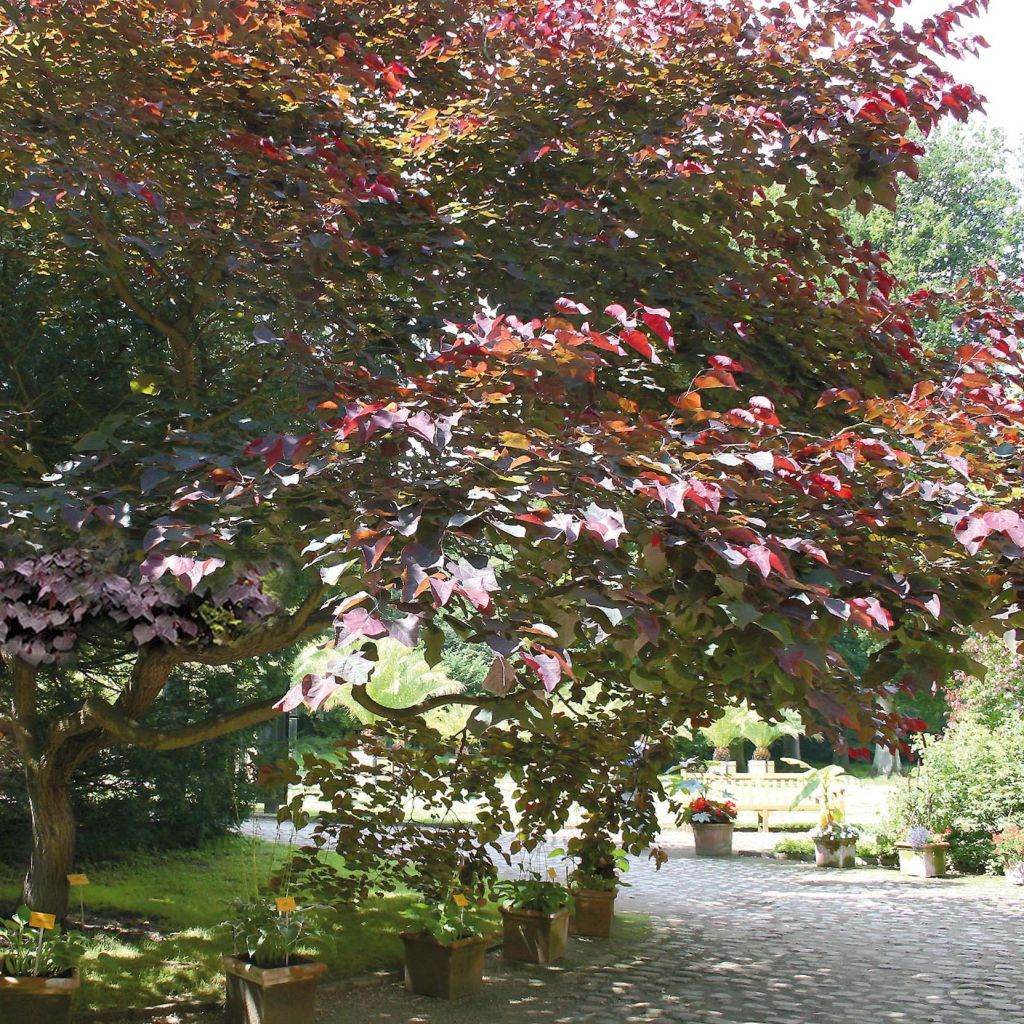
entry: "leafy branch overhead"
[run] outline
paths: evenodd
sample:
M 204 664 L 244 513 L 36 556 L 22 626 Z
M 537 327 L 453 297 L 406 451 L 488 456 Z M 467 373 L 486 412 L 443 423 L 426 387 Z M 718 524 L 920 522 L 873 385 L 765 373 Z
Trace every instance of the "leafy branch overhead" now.
M 339 671 L 299 683 L 282 706 L 318 704 L 343 687 L 365 708 L 378 642 L 387 637 L 440 661 L 444 625 L 489 654 L 488 695 L 463 702 L 534 714 L 556 690 L 572 700 L 614 682 L 676 722 L 743 697 L 766 714 L 782 706 L 871 735 L 890 726 L 871 693 L 898 674 L 927 686 L 955 666 L 965 624 L 1011 633 L 1021 623 L 1019 477 L 1021 292 L 989 265 L 942 291 L 911 291 L 893 276 L 885 255 L 848 237 L 839 212 L 892 206 L 934 126 L 980 108 L 978 95 L 935 65 L 976 49 L 968 23 L 980 0 L 964 0 L 917 30 L 902 25 L 894 2 L 811 0 L 805 12 L 756 2 L 483 4 L 250 2 L 232 6 L 102 0 L 84 5 L 37 0 L 8 4 L 0 16 L 0 175 L 8 189 L 2 225 L 3 317 L 35 328 L 6 334 L 0 353 L 0 646 L 26 678 L 75 661 L 87 641 L 219 665 L 289 646 L 332 623 Z M 885 636 L 861 689 L 830 641 L 850 625 Z M 53 736 L 107 742 L 102 714 Z M 116 699 L 135 727 L 160 689 Z M 307 602 L 273 593 L 281 574 L 305 574 Z M 920 330 L 955 308 L 949 336 L 922 347 Z

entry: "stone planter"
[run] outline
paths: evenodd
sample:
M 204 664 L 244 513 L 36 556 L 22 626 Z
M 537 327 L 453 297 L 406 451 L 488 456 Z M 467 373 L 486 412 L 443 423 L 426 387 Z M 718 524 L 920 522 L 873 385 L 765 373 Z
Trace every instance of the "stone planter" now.
M 941 877 L 945 876 L 948 843 L 929 843 L 920 848 L 904 843 L 897 844 L 901 873 L 911 876 L 924 878 Z
M 550 915 L 528 910 L 501 908 L 503 923 L 503 955 L 505 959 L 528 963 L 546 964 L 557 960 L 565 956 L 570 912 L 567 908 Z
M 227 996 L 225 1014 L 226 1024 L 314 1024 L 315 1014 L 316 986 L 327 969 L 325 964 L 299 960 L 287 967 L 261 968 L 237 957 L 225 956 L 222 961 L 226 979 Z
M 1016 864 L 1006 866 L 1004 870 L 1005 877 L 1010 884 L 1017 885 L 1024 885 L 1024 861 Z
M 574 893 L 574 909 L 569 922 L 569 934 L 589 937 L 610 938 L 613 921 L 616 890 L 600 890 L 577 889 Z
M 733 823 L 703 824 L 693 822 L 692 827 L 694 835 L 696 857 L 728 857 L 732 856 Z
M 736 774 L 737 764 L 736 760 L 720 761 L 712 760 L 707 763 L 707 769 L 708 773 L 725 774 Z
M 455 1000 L 474 994 L 482 988 L 487 946 L 491 936 L 477 936 L 459 940 L 447 945 L 439 943 L 433 936 L 403 932 L 402 937 L 405 949 L 405 983 L 407 988 L 414 993 L 440 999 Z
M 747 773 L 751 775 L 768 775 L 775 774 L 775 764 L 773 760 L 759 760 L 751 758 L 747 764 Z
M 821 839 L 814 839 L 815 851 L 815 866 L 826 868 L 854 868 L 856 863 L 856 839 L 835 840 Z
M 54 978 L 0 976 L 0 1022 L 12 1024 L 67 1024 L 71 1019 L 74 997 L 80 985 L 79 971 L 75 969 L 69 976 Z

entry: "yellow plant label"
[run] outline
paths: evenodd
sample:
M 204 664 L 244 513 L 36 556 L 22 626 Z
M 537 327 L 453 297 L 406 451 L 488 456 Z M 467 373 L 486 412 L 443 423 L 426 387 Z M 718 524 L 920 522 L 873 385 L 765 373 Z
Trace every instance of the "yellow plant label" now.
M 78 874 L 67 874 L 67 881 L 71 887 L 90 885 L 89 880 L 87 875 L 83 873 Z
M 280 897 L 275 899 L 276 909 L 281 913 L 294 912 L 297 908 L 295 897 Z
M 32 928 L 50 930 L 54 929 L 56 925 L 56 920 L 54 915 L 36 912 L 30 913 L 28 924 Z
M 466 897 L 461 894 L 455 894 L 453 897 L 453 902 L 460 908 L 465 908 L 470 906 L 470 901 Z

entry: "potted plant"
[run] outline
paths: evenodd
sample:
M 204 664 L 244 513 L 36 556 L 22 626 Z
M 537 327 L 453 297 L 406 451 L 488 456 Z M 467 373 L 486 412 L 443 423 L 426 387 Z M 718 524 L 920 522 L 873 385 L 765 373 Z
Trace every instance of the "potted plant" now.
M 712 799 L 707 795 L 708 786 L 706 781 L 688 780 L 680 780 L 677 790 L 693 793 L 695 786 L 697 794 L 684 806 L 676 818 L 677 824 L 687 824 L 693 829 L 696 857 L 727 857 L 732 855 L 733 828 L 737 813 L 736 803 L 727 798 L 722 800 Z
M 736 761 L 732 758 L 730 746 L 742 737 L 745 719 L 749 713 L 743 707 L 733 707 L 726 710 L 719 719 L 707 726 L 701 727 L 699 731 L 714 747 L 710 767 L 721 772 L 731 773 L 736 771 Z
M 227 1024 L 314 1024 L 316 986 L 327 969 L 325 964 L 311 961 L 295 954 L 300 942 L 317 938 L 321 932 L 313 915 L 315 908 L 297 909 L 294 899 L 283 897 L 275 900 L 258 898 L 240 903 L 235 917 L 227 923 L 234 936 L 234 954 L 222 958 L 227 988 L 226 1017 Z
M 993 840 L 995 859 L 1003 866 L 1004 875 L 1011 884 L 1024 885 L 1024 828 L 1014 825 L 1008 825 L 1001 832 L 994 835 Z
M 500 908 L 503 920 L 503 955 L 506 959 L 543 965 L 559 959 L 565 954 L 570 913 L 573 906 L 573 897 L 567 888 L 555 881 L 557 874 L 552 867 L 546 880 L 536 872 L 517 880 L 501 880 L 494 887 L 495 894 L 504 902 Z
M 474 994 L 482 987 L 486 949 L 493 936 L 485 933 L 479 913 L 480 906 L 461 892 L 450 889 L 438 900 L 422 902 L 416 909 L 418 929 L 401 933 L 405 954 L 405 985 L 413 993 L 442 999 L 455 1000 Z
M 785 762 L 804 769 L 804 784 L 791 805 L 794 809 L 810 797 L 814 797 L 820 809 L 819 822 L 808 834 L 815 846 L 815 862 L 818 867 L 853 868 L 856 862 L 856 843 L 860 836 L 859 830 L 845 821 L 845 816 L 841 806 L 841 799 L 849 776 L 841 765 L 831 765 L 815 768 L 801 760 L 786 758 Z
M 844 821 L 829 817 L 823 813 L 821 821 L 809 834 L 815 846 L 815 863 L 817 867 L 853 868 L 856 864 L 856 845 L 861 833 L 856 827 Z
M 926 878 L 943 877 L 946 872 L 946 863 L 949 844 L 940 836 L 934 835 L 927 827 L 915 826 L 909 829 L 905 842 L 896 844 L 899 857 L 900 872 L 907 875 Z
M 629 870 L 629 862 L 625 851 L 616 847 L 612 840 L 590 834 L 571 838 L 565 850 L 552 851 L 551 856 L 568 856 L 574 866 L 567 879 L 572 893 L 574 906 L 569 922 L 569 935 L 604 938 L 610 937 L 614 915 L 614 907 L 618 889 L 621 883 L 619 875 Z
M 742 736 L 754 744 L 754 752 L 752 758 L 748 761 L 747 770 L 749 774 L 774 774 L 775 766 L 770 749 L 771 745 L 784 736 L 799 736 L 802 731 L 802 723 L 799 715 L 791 711 L 784 712 L 778 721 L 765 721 L 751 711 L 746 718 L 742 730 Z
M 58 931 L 52 917 L 32 914 L 26 906 L 20 906 L 12 919 L 0 921 L 0 962 L 2 969 L 0 980 L 0 1021 L 16 1024 L 66 1024 L 70 1021 L 74 998 L 80 983 L 77 965 L 85 949 L 85 942 L 78 933 Z

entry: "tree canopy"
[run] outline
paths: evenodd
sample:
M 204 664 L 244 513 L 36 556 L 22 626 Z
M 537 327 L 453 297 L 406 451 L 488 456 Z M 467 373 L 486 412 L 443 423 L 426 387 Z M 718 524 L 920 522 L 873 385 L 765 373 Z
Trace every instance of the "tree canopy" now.
M 367 710 L 383 713 L 365 689 L 383 636 L 441 658 L 445 626 L 489 653 L 485 692 L 437 696 L 476 707 L 479 726 L 515 716 L 550 729 L 550 696 L 614 695 L 621 721 L 679 721 L 739 698 L 766 712 L 785 707 L 871 735 L 890 728 L 871 693 L 895 673 L 928 684 L 954 666 L 965 623 L 1019 624 L 1017 563 L 1024 537 L 1016 507 L 1021 317 L 1013 288 L 987 267 L 947 292 L 902 290 L 881 253 L 848 235 L 839 212 L 893 206 L 901 179 L 916 176 L 921 134 L 979 108 L 979 98 L 936 64 L 976 48 L 966 24 L 982 0 L 963 0 L 917 29 L 900 24 L 897 0 L 807 0 L 797 3 L 560 0 L 554 3 L 238 3 L 31 0 L 6 4 L 0 17 L 0 175 L 10 188 L 2 229 L 5 333 L 0 384 L 0 628 L 9 731 L 29 771 L 67 774 L 110 743 L 187 744 L 274 713 L 268 701 L 165 735 L 141 721 L 178 665 L 227 663 L 275 651 L 330 627 L 343 652 L 284 699 L 316 708 L 342 687 Z M 95 692 L 58 717 L 38 717 L 47 678 L 96 648 L 134 664 L 131 680 L 112 702 Z M 830 641 L 848 624 L 886 635 L 862 683 L 849 672 Z M 921 346 L 918 327 L 956 306 L 945 343 Z

